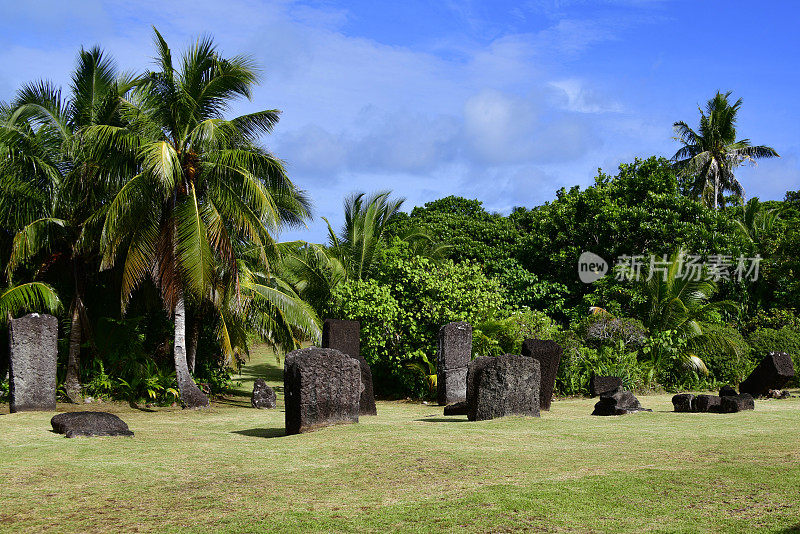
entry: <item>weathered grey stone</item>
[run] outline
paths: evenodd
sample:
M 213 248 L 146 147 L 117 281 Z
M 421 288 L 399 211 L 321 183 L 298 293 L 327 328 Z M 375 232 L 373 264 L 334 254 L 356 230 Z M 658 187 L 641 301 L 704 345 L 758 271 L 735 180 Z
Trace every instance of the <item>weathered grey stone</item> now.
M 263 409 L 270 409 L 276 407 L 276 395 L 273 389 L 268 385 L 264 379 L 259 378 L 254 381 L 254 385 L 251 399 L 251 403 L 254 408 Z
M 549 410 L 551 403 L 559 366 L 563 352 L 563 348 L 556 342 L 549 340 L 526 339 L 523 343 L 521 352 L 522 356 L 531 357 L 539 361 L 540 365 L 541 379 L 539 397 L 541 410 Z
M 468 413 L 468 405 L 467 401 L 463 401 L 457 403 L 451 404 L 444 407 L 444 416 L 467 415 Z
M 472 326 L 465 322 L 454 322 L 440 327 L 438 339 L 437 375 L 437 398 L 440 405 L 445 405 L 460 402 L 466 400 L 466 372 L 471 360 L 472 342 Z
M 592 415 L 601 416 L 609 416 L 622 415 L 652 410 L 643 408 L 637 398 L 629 391 L 620 388 L 614 392 L 601 395 L 600 400 L 596 403 Z
M 792 395 L 786 390 L 776 390 L 772 389 L 768 391 L 766 398 L 777 399 L 783 399 L 790 398 Z
M 746 393 L 738 395 L 721 397 L 720 413 L 733 413 L 748 410 L 754 410 L 754 398 L 749 394 Z
M 711 395 L 707 395 L 703 394 L 695 397 L 693 404 L 693 412 L 720 412 L 722 397 Z
M 770 389 L 782 389 L 795 374 L 793 363 L 790 355 L 782 352 L 770 352 L 751 373 L 739 386 L 740 393 L 747 393 L 755 397 L 766 396 Z
M 719 396 L 721 397 L 730 396 L 734 396 L 739 395 L 733 387 L 729 385 L 725 385 L 720 389 Z
M 56 318 L 50 315 L 33 313 L 20 318 L 11 320 L 9 326 L 10 350 L 10 411 L 15 412 L 31 410 L 56 410 L 56 377 L 58 322 Z
M 672 397 L 672 401 L 674 408 L 674 412 L 689 412 L 693 411 L 693 404 L 695 396 L 692 394 L 684 393 L 686 394 L 678 394 Z
M 512 415 L 521 415 L 538 417 L 540 413 L 539 395 L 540 379 L 540 365 L 537 360 L 527 357 L 507 354 L 499 357 L 482 357 L 472 361 L 469 366 L 467 386 L 468 419 L 472 421 L 487 420 Z
M 615 391 L 622 386 L 622 379 L 614 376 L 598 376 L 593 373 L 590 379 L 590 396 L 594 397 Z
M 360 398 L 360 415 L 377 415 L 372 374 L 370 366 L 360 352 L 360 321 L 326 319 L 323 324 L 322 341 L 322 347 L 335 349 L 358 360 L 360 367 L 362 387 Z
M 51 419 L 51 424 L 55 432 L 63 434 L 68 438 L 79 437 L 112 436 L 133 436 L 134 434 L 125 422 L 117 416 L 106 412 L 81 411 L 58 414 Z
M 359 361 L 335 349 L 312 347 L 293 351 L 286 356 L 284 371 L 285 414 L 286 434 L 293 434 L 306 432 L 330 425 L 358 422 L 361 391 L 361 377 Z

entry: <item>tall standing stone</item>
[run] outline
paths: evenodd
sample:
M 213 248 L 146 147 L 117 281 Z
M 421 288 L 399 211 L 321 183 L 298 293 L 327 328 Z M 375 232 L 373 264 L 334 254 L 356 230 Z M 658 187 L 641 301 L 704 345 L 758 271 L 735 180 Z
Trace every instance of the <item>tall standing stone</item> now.
M 11 319 L 9 326 L 10 352 L 10 412 L 35 410 L 56 410 L 56 376 L 58 323 L 56 318 L 50 315 L 32 313 L 18 319 Z
M 782 389 L 795 374 L 793 363 L 790 355 L 782 352 L 770 352 L 759 364 L 744 381 L 740 383 L 739 388 L 740 393 L 747 393 L 755 397 L 766 396 L 771 389 Z
M 492 419 L 511 415 L 540 416 L 539 392 L 540 382 L 540 365 L 537 359 L 515 355 L 507 354 L 496 357 L 480 357 L 472 361 L 469 366 L 467 401 L 467 413 L 469 421 L 476 421 Z
M 356 359 L 359 363 L 363 390 L 360 396 L 360 415 L 377 415 L 371 369 L 365 359 L 360 352 L 360 323 L 356 321 L 331 319 L 326 319 L 323 324 L 322 339 L 322 347 L 335 349 Z
M 284 371 L 285 421 L 287 434 L 297 434 L 336 424 L 357 423 L 359 419 L 359 405 L 361 389 L 360 368 L 357 360 L 335 349 L 312 347 L 293 351 L 286 356 Z
M 472 326 L 466 322 L 453 322 L 441 327 L 438 336 L 437 381 L 437 399 L 440 406 L 465 401 L 467 394 L 467 371 L 471 360 L 472 346 Z
M 549 411 L 555 384 L 556 377 L 563 352 L 563 348 L 556 342 L 549 340 L 545 340 L 527 339 L 523 343 L 521 352 L 523 356 L 531 357 L 539 361 L 541 374 L 541 383 L 539 395 L 540 409 Z

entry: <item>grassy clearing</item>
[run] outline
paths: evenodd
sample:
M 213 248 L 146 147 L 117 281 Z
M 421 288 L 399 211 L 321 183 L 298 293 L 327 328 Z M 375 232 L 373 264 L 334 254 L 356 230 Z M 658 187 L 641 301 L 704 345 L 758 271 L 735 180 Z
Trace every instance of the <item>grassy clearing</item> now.
M 151 414 L 116 402 L 90 406 L 120 414 L 137 434 L 134 438 L 66 439 L 49 431 L 50 413 L 8 414 L 7 404 L 0 415 L 0 479 L 2 483 L 0 530 L 12 532 L 69 531 L 291 532 L 296 531 L 408 532 L 541 530 L 551 532 L 800 532 L 800 400 L 757 401 L 756 412 L 727 415 L 672 413 L 669 395 L 642 397 L 643 404 L 655 412 L 616 418 L 590 418 L 592 399 L 559 400 L 541 419 L 509 418 L 472 424 L 463 417 L 443 417 L 439 407 L 399 402 L 378 402 L 378 417 L 363 418 L 361 424 L 333 427 L 302 436 L 283 436 L 283 410 L 259 411 L 249 408 L 248 394 L 255 376 L 266 376 L 281 398 L 282 386 L 274 356 L 262 350 L 243 371 L 238 395 L 214 403 L 210 411 L 194 412 L 165 408 Z

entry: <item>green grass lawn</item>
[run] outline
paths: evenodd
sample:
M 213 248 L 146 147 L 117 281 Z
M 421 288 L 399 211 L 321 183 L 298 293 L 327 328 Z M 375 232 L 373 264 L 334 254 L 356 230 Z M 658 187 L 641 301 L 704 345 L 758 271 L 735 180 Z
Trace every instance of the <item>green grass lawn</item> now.
M 69 531 L 80 532 L 217 532 L 351 531 L 356 532 L 433 532 L 461 530 L 483 532 L 530 530 L 553 532 L 800 532 L 800 399 L 756 402 L 756 412 L 726 415 L 671 413 L 670 395 L 640 397 L 643 404 L 655 412 L 612 418 L 590 417 L 593 399 L 558 400 L 540 419 L 510 418 L 474 423 L 463 417 L 443 417 L 441 407 L 401 402 L 378 402 L 378 417 L 363 417 L 361 424 L 332 427 L 304 435 L 284 436 L 281 376 L 274 357 L 263 349 L 243 371 L 238 393 L 202 412 L 163 408 L 147 413 L 116 402 L 89 406 L 118 413 L 136 434 L 134 438 L 67 439 L 50 431 L 50 413 L 8 414 L 8 405 L 0 406 L 0 530 L 11 532 Z M 278 392 L 279 407 L 271 412 L 251 409 L 248 396 L 254 377 L 264 376 Z M 60 410 L 85 408 L 58 405 Z

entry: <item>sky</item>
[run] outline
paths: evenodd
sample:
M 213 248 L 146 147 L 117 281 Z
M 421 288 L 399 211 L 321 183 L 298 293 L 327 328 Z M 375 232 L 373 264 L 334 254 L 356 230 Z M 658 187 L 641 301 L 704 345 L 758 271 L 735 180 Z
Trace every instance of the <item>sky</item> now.
M 785 190 L 800 188 L 800 44 L 800 6 L 792 1 L 601 0 L 327 1 L 255 0 L 1 1 L 0 13 L 0 100 L 9 101 L 22 83 L 45 77 L 66 88 L 79 47 L 102 46 L 124 70 L 141 71 L 153 65 L 152 25 L 158 28 L 176 54 L 200 35 L 212 35 L 223 55 L 249 54 L 260 67 L 261 81 L 251 100 L 237 101 L 230 110 L 231 116 L 266 109 L 281 109 L 282 118 L 274 133 L 263 139 L 264 145 L 286 163 L 291 178 L 314 201 L 314 217 L 305 228 L 285 230 L 280 238 L 324 242 L 327 217 L 337 229 L 342 221 L 342 200 L 351 192 L 387 190 L 406 198 L 405 210 L 451 194 L 480 199 L 490 211 L 506 213 L 516 206 L 532 207 L 553 199 L 558 188 L 591 185 L 599 167 L 612 174 L 620 163 L 655 155 L 671 157 L 678 148 L 671 126 L 678 119 L 697 126 L 700 107 L 720 89 L 743 99 L 738 126 L 739 136 L 775 148 L 782 157 L 737 171 L 747 196 L 782 200 Z

